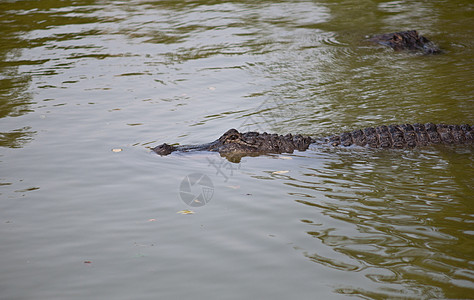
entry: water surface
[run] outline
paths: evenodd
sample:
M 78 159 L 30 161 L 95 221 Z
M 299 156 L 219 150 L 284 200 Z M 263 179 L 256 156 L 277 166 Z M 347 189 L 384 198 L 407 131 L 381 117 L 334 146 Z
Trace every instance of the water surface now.
M 252 1 L 3 1 L 0 5 L 0 248 L 0 299 L 210 299 L 364 298 L 369 299 L 401 298 L 405 299 L 468 298 L 474 293 L 474 209 L 473 150 L 471 146 L 394 150 L 312 148 L 306 152 L 245 158 L 239 163 L 231 163 L 216 154 L 204 153 L 158 157 L 148 148 L 162 142 L 186 144 L 210 142 L 230 128 L 321 136 L 361 127 L 412 122 L 474 123 L 472 13 L 474 6 L 468 1 Z M 445 53 L 433 56 L 394 51 L 364 42 L 367 35 L 415 28 L 439 44 Z M 208 176 L 212 184 L 210 203 L 200 207 L 188 207 L 180 198 L 181 182 L 194 173 Z M 176 212 L 191 209 L 195 214 L 185 215 Z M 192 193 L 201 193 L 201 188 L 194 185 Z

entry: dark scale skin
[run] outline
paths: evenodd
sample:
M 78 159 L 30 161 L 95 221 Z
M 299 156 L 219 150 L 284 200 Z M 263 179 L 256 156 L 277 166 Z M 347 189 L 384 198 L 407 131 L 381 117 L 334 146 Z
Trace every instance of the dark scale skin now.
M 368 146 L 374 148 L 378 146 L 379 140 L 376 134 L 376 130 L 374 128 L 370 127 L 364 129 L 363 132 L 366 137 L 366 141 Z
M 380 143 L 379 142 L 379 146 L 383 148 L 387 148 L 392 147 L 392 141 L 389 134 L 387 126 L 383 125 L 382 126 L 376 127 L 376 136 L 378 135 Z
M 462 125 L 457 125 L 435 124 L 431 123 L 423 124 L 416 123 L 414 124 L 391 125 L 387 126 L 383 125 L 375 128 L 367 128 L 362 131 L 363 135 L 360 134 L 360 130 L 353 131 L 352 133 L 345 133 L 325 139 L 333 146 L 349 146 L 353 145 L 374 147 L 377 148 L 410 148 L 418 146 L 424 146 L 432 144 L 472 144 L 474 141 L 474 131 L 471 126 L 466 124 Z
M 403 124 L 399 126 L 404 134 L 404 138 L 406 142 L 407 147 L 414 147 L 417 145 L 416 134 L 412 125 L 408 124 Z
M 436 54 L 442 51 L 432 42 L 425 37 L 421 35 L 420 36 L 416 30 L 409 30 L 411 31 L 406 31 L 391 33 L 376 35 L 368 39 L 369 41 L 377 43 L 386 46 L 390 47 L 396 51 L 406 50 L 415 51 L 421 51 L 426 54 Z
M 430 143 L 430 139 L 428 133 L 425 129 L 425 127 L 423 124 L 415 123 L 413 126 L 416 136 L 418 143 L 421 146 L 427 145 Z
M 365 146 L 375 148 L 410 148 L 435 144 L 474 144 L 474 129 L 469 125 L 452 125 L 428 123 L 424 124 L 414 123 L 416 124 L 408 124 L 371 127 L 352 131 L 317 140 L 307 136 L 288 134 L 284 136 L 275 134 L 252 132 L 241 133 L 234 129 L 230 129 L 214 142 L 199 145 L 179 146 L 163 144 L 151 149 L 159 155 L 167 155 L 175 151 L 187 152 L 192 151 L 209 151 L 218 152 L 232 161 L 237 162 L 244 156 L 253 156 L 264 154 L 292 153 L 297 150 L 304 151 L 313 143 L 335 146 Z

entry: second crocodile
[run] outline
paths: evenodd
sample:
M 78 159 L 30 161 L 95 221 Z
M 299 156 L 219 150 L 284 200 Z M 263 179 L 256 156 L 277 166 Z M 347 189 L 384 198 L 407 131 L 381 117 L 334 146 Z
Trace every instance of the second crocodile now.
M 426 54 L 436 54 L 441 52 L 440 48 L 431 41 L 425 37 L 421 35 L 420 36 L 416 30 L 409 30 L 411 31 L 406 31 L 391 33 L 376 35 L 368 39 L 369 41 L 377 43 L 386 46 L 390 47 L 397 51 L 403 50 L 420 51 Z

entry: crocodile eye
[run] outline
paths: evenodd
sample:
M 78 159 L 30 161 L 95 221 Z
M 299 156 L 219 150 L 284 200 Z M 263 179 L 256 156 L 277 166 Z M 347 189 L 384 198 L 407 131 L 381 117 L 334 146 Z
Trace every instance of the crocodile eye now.
M 229 139 L 230 140 L 234 140 L 238 139 L 238 136 L 234 134 L 234 135 L 229 136 L 228 140 Z

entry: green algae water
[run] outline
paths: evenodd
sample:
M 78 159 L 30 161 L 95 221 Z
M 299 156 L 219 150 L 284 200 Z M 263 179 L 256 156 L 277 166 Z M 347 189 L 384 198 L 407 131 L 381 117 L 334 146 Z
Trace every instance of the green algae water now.
M 430 122 L 474 125 L 474 81 L 473 4 L 469 1 L 151 1 L 60 1 L 0 1 L 0 299 L 358 299 L 470 299 L 474 293 L 474 159 L 472 146 L 437 146 L 406 150 L 314 147 L 305 152 L 245 158 L 234 164 L 212 152 L 157 157 L 149 148 L 161 143 L 197 144 L 212 141 L 231 128 L 279 133 L 299 133 L 316 137 L 364 127 L 396 123 Z M 395 51 L 365 42 L 369 35 L 415 29 L 438 44 L 444 53 L 435 55 Z

